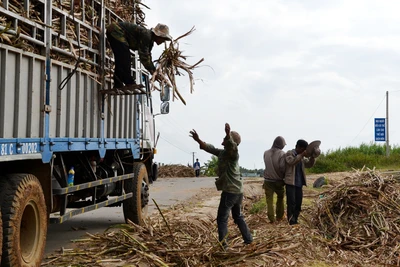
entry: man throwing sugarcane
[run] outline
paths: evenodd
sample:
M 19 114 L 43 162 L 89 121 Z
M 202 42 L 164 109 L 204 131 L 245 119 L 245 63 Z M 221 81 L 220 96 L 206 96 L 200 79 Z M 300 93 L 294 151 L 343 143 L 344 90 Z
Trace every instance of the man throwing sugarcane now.
M 240 135 L 236 132 L 231 130 L 230 126 L 227 122 L 225 125 L 225 135 L 222 144 L 225 149 L 216 149 L 213 145 L 206 143 L 199 138 L 199 136 L 195 130 L 190 131 L 190 135 L 199 145 L 201 149 L 218 157 L 218 171 L 217 169 L 218 178 L 215 183 L 218 191 L 222 191 L 217 214 L 217 223 L 219 240 L 224 249 L 228 248 L 227 236 L 228 234 L 228 220 L 230 212 L 242 235 L 245 244 L 250 244 L 253 240 L 252 236 L 241 211 L 242 207 L 243 193 L 243 181 L 240 175 L 239 158 L 238 147 L 241 141 Z
M 168 26 L 160 23 L 156 25 L 156 27 L 149 30 L 142 26 L 127 22 L 118 22 L 110 24 L 106 29 L 107 31 L 106 35 L 114 54 L 115 62 L 115 67 L 113 79 L 114 79 L 114 88 L 119 88 L 135 84 L 135 78 L 132 77 L 131 72 L 131 58 L 130 49 L 139 51 L 139 60 L 152 75 L 156 69 L 152 61 L 151 51 L 155 42 L 158 46 L 168 40 L 172 42 L 172 38 L 169 34 L 169 30 Z

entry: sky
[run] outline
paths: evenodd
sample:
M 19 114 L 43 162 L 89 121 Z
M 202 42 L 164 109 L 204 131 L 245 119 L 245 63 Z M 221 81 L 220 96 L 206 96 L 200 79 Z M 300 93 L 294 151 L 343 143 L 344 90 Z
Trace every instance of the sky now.
M 203 65 L 193 71 L 196 80 L 194 93 L 190 92 L 188 75 L 178 78 L 178 88 L 188 104 L 184 105 L 178 100 L 171 102 L 170 114 L 156 116 L 156 131 L 160 133 L 155 161 L 166 164 L 192 164 L 193 156 L 203 164 L 211 159 L 211 155 L 199 149 L 198 145 L 189 135 L 190 129 L 195 129 L 202 140 L 221 148 L 225 122 L 229 123 L 232 129 L 240 133 L 243 142 L 239 145 L 240 166 L 249 169 L 264 169 L 263 152 L 270 148 L 276 136 L 283 136 L 287 144 L 284 151 L 293 149 L 298 139 L 309 141 L 321 140 L 320 150 L 324 153 L 347 147 L 357 147 L 363 143 L 374 143 L 374 118 L 386 118 L 386 92 L 388 92 L 389 130 L 389 142 L 391 146 L 400 144 L 400 17 L 398 13 L 400 2 L 389 0 L 339 0 L 331 1 L 309 0 L 254 0 L 250 1 L 224 0 L 192 0 L 188 1 L 170 0 L 142 0 L 152 10 L 145 10 L 147 27 L 154 27 L 158 22 L 169 25 L 171 35 L 175 38 L 187 32 L 195 25 L 196 31 L 180 40 L 180 48 L 188 57 L 186 63 L 193 64 L 204 57 Z M 154 60 L 159 57 L 164 46 L 155 46 L 152 52 Z M 158 109 L 158 96 L 154 93 L 155 113 Z M 385 142 L 375 142 L 381 146 Z

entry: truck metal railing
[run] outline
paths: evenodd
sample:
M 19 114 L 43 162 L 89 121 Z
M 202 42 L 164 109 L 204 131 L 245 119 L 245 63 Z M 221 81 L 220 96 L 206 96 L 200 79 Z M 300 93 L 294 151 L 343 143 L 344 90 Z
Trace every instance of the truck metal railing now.
M 75 61 L 79 60 L 81 69 L 93 72 L 93 76 L 100 73 L 107 77 L 112 77 L 112 51 L 104 40 L 104 48 L 101 47 L 102 39 L 106 37 L 102 34 L 102 22 L 106 25 L 112 22 L 123 20 L 109 8 L 105 7 L 103 12 L 101 2 L 95 0 L 87 1 L 83 0 L 79 1 L 52 1 L 51 14 L 46 14 L 46 0 L 25 0 L 21 3 L 11 0 L 0 0 L 0 32 L 13 36 L 13 38 L 2 38 L 5 44 L 9 40 L 14 43 L 10 45 L 19 47 L 26 51 L 45 56 L 44 49 L 46 46 L 46 38 L 51 38 L 50 55 L 51 59 L 71 63 L 71 59 Z M 51 16 L 51 25 L 46 25 L 46 15 Z M 50 27 L 50 37 L 46 36 L 46 27 Z M 101 62 L 102 58 L 102 53 L 104 53 L 104 67 Z M 104 21 L 100 19 L 103 15 Z M 105 67 L 103 71 L 99 69 Z
M 132 197 L 134 193 L 128 193 L 117 197 L 111 198 L 107 200 L 99 202 L 98 203 L 83 207 L 78 209 L 74 209 L 70 211 L 68 211 L 63 215 L 55 217 L 50 217 L 50 219 L 49 220 L 51 224 L 59 224 L 73 217 L 74 216 L 98 209 L 104 207 L 108 206 L 124 201 L 124 200 Z

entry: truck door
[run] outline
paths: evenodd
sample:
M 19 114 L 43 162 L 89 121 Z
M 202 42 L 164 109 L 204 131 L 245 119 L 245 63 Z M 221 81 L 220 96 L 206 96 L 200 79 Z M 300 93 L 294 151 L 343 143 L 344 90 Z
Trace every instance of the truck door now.
M 141 130 L 141 143 L 142 143 L 141 147 L 144 149 L 151 149 L 154 147 L 155 139 L 155 134 L 154 119 L 152 106 L 152 102 L 149 84 L 149 79 L 147 75 L 143 75 L 143 80 L 147 94 L 147 95 L 143 94 L 138 97 L 142 100 L 138 102 L 140 102 L 141 110 L 141 117 L 140 115 L 141 120 L 140 124 Z

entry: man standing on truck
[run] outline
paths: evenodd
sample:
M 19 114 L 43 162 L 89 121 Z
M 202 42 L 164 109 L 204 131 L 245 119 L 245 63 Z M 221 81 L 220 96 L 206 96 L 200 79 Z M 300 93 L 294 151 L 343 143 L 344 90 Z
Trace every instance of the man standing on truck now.
M 172 38 L 169 34 L 169 30 L 168 26 L 160 23 L 156 25 L 156 27 L 149 30 L 144 27 L 128 22 L 115 22 L 106 27 L 107 33 L 107 38 L 113 51 L 115 60 L 115 67 L 113 79 L 114 79 L 114 88 L 120 88 L 124 86 L 128 86 L 135 83 L 135 78 L 132 78 L 131 71 L 131 58 L 130 49 L 138 51 L 140 61 L 148 71 L 152 74 L 155 72 L 155 67 L 152 61 L 151 51 L 153 47 L 154 41 L 158 46 L 168 40 L 172 42 Z
M 218 191 L 222 191 L 219 207 L 218 206 L 217 220 L 219 240 L 224 248 L 224 250 L 228 248 L 227 240 L 228 228 L 228 220 L 230 211 L 232 212 L 232 216 L 240 231 L 245 244 L 250 244 L 254 240 L 241 212 L 241 209 L 243 197 L 243 181 L 240 175 L 238 146 L 241 141 L 240 135 L 236 132 L 230 130 L 230 126 L 227 122 L 225 125 L 225 136 L 222 143 L 225 149 L 218 149 L 213 146 L 202 141 L 195 130 L 190 131 L 191 136 L 199 145 L 203 150 L 218 157 L 217 173 L 218 177 L 215 183 Z

